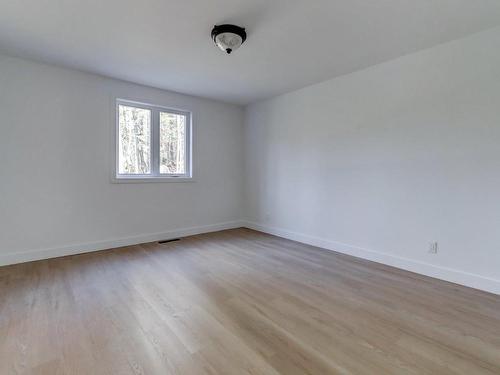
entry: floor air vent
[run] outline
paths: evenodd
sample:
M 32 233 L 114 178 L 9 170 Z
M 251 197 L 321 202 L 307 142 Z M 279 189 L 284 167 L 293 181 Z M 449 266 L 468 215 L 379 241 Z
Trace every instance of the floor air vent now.
M 173 239 L 158 241 L 158 244 L 164 244 L 172 242 L 180 241 L 180 238 L 175 238 L 177 239 Z

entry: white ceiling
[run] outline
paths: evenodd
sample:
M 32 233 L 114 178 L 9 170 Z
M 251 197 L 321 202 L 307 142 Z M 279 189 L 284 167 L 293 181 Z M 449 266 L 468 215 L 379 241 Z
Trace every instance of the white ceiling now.
M 141 0 L 0 0 L 0 52 L 53 63 L 165 89 L 237 103 L 245 104 L 347 73 L 418 50 L 489 28 L 500 24 L 500 0 Z M 228 22 L 246 27 L 249 35 L 247 42 L 229 57 L 217 49 L 210 39 L 212 25 Z

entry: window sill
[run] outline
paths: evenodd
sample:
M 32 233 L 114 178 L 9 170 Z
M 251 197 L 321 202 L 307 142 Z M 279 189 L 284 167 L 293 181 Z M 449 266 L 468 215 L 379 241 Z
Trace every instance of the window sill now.
M 191 177 L 146 177 L 140 176 L 142 177 L 112 177 L 111 182 L 116 184 L 129 183 L 188 183 L 197 182 Z

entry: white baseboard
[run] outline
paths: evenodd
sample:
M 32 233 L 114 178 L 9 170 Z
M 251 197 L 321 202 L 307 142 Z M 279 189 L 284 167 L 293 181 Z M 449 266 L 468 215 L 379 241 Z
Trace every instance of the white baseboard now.
M 0 255 L 0 266 L 58 257 L 78 254 L 132 245 L 193 235 L 218 231 L 223 230 L 237 228 L 242 226 L 242 222 L 237 221 L 179 229 L 164 232 L 147 234 L 116 239 L 95 242 L 75 244 L 56 248 L 40 249 L 33 250 Z
M 201 226 L 178 229 L 169 231 L 95 242 L 75 244 L 61 247 L 26 251 L 0 255 L 0 266 L 78 254 L 138 244 L 223 230 L 244 227 L 314 246 L 373 261 L 420 274 L 474 288 L 500 295 L 500 280 L 490 278 L 462 271 L 430 264 L 393 255 L 304 234 L 295 232 L 280 228 L 272 227 L 249 221 L 235 221 Z
M 249 221 L 244 221 L 242 226 L 252 229 L 310 245 L 338 252 L 391 266 L 424 275 L 447 281 L 500 295 L 500 280 L 494 279 L 449 268 L 434 265 L 393 255 L 321 238 L 291 231 L 285 229 L 272 227 Z

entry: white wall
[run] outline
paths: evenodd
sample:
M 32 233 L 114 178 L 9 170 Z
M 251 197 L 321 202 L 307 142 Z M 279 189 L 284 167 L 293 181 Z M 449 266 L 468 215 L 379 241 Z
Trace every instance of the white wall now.
M 0 55 L 0 265 L 9 263 L 157 239 L 165 236 L 206 231 L 237 225 L 241 215 L 242 187 L 242 120 L 243 110 L 236 106 L 149 88 L 93 75 Z M 114 184 L 110 182 L 112 139 L 115 97 L 126 98 L 193 111 L 194 133 L 194 171 L 196 183 L 178 183 Z
M 500 29 L 497 28 L 300 90 L 247 107 L 245 129 L 246 169 L 246 213 L 249 226 L 291 238 L 472 286 L 500 293 Z M 428 243 L 437 240 L 440 247 L 437 255 L 428 254 Z

